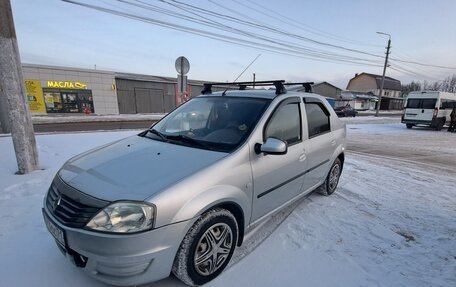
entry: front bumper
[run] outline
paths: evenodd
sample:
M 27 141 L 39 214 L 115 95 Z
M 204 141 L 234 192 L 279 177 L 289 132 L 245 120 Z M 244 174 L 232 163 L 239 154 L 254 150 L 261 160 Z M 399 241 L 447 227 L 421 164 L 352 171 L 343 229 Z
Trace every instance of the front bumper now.
M 65 232 L 66 246 L 57 243 L 59 248 L 76 266 L 81 267 L 87 274 L 96 279 L 106 283 L 118 286 L 128 286 L 142 284 L 159 280 L 168 277 L 171 271 L 175 255 L 185 234 L 195 220 L 190 220 L 169 225 L 146 232 L 134 234 L 111 234 L 66 227 L 57 221 L 45 208 L 45 213 L 56 226 Z

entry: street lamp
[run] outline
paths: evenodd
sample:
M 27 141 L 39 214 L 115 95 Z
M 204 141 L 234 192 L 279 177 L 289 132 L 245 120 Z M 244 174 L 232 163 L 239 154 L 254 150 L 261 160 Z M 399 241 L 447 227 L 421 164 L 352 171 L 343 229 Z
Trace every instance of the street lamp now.
M 388 42 L 385 60 L 382 77 L 380 89 L 380 93 L 379 94 L 377 107 L 375 116 L 378 117 L 381 103 L 382 95 L 383 91 L 385 74 L 388 61 L 389 52 L 391 45 L 391 35 L 386 33 L 380 32 L 375 32 L 378 34 L 385 35 L 389 37 Z

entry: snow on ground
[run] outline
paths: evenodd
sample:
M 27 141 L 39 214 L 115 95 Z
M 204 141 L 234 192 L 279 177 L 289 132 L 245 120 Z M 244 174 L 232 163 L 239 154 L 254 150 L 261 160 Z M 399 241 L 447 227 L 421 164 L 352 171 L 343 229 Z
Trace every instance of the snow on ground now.
M 264 242 L 208 285 L 215 286 L 456 286 L 456 172 L 447 172 L 421 165 L 359 154 L 347 153 L 345 167 L 339 188 L 334 195 L 327 197 L 312 195 L 298 204 L 296 209 L 285 220 Z M 15 175 L 16 165 L 10 136 L 0 138 L 0 286 L 106 286 L 88 277 L 80 270 L 74 267 L 61 255 L 42 221 L 41 208 L 44 195 L 56 171 L 69 157 L 96 146 L 137 133 L 133 131 L 43 135 L 37 137 L 41 165 L 44 170 L 25 175 Z M 397 124 L 387 125 L 348 125 L 349 138 L 365 138 L 380 133 L 380 137 L 391 137 L 391 144 L 400 144 L 402 132 L 425 135 L 421 130 L 405 130 Z M 154 286 L 177 286 L 176 281 L 166 280 Z M 432 137 L 429 141 L 421 140 L 419 145 L 433 144 L 440 139 Z M 444 151 L 456 155 L 456 149 L 449 146 Z M 450 138 L 444 144 L 451 144 Z
M 440 131 L 436 131 L 427 127 L 415 127 L 412 129 L 407 129 L 404 124 L 397 123 L 393 124 L 372 124 L 350 125 L 347 128 L 347 145 L 349 150 L 359 153 L 364 153 L 381 155 L 387 157 L 401 158 L 405 161 L 419 162 L 430 167 L 436 166 L 442 169 L 451 170 L 455 171 L 456 163 L 456 134 L 447 132 L 446 128 Z
M 339 119 L 347 124 L 365 124 L 369 123 L 376 124 L 397 123 L 399 123 L 401 119 L 400 117 L 384 117 L 378 116 L 380 117 L 370 116 L 359 116 L 355 117 L 343 117 Z
M 412 165 L 406 166 L 397 166 L 395 162 L 376 159 L 358 158 L 348 155 L 343 176 L 337 192 L 329 198 L 313 195 L 301 203 L 288 218 L 267 240 L 248 256 L 213 282 L 212 286 L 415 286 L 456 286 L 456 192 L 456 178 L 418 169 Z

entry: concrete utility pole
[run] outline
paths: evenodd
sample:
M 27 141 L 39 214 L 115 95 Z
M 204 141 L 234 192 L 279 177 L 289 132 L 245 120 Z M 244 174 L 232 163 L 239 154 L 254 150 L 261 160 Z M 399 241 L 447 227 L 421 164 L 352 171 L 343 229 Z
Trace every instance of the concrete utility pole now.
M 380 90 L 380 94 L 379 94 L 377 107 L 375 116 L 378 117 L 381 103 L 382 95 L 383 91 L 384 83 L 386 68 L 388 63 L 388 59 L 391 41 L 391 35 L 386 33 L 380 32 L 376 32 L 379 34 L 386 35 L 389 37 L 388 44 L 386 48 L 387 49 L 386 54 L 385 60 L 382 77 Z
M 30 172 L 39 168 L 37 148 L 27 100 L 25 87 L 14 25 L 10 0 L 0 0 L 0 100 L 1 107 L 0 111 L 2 114 L 6 111 L 9 126 L 6 131 L 10 128 L 18 166 L 18 174 L 24 174 Z

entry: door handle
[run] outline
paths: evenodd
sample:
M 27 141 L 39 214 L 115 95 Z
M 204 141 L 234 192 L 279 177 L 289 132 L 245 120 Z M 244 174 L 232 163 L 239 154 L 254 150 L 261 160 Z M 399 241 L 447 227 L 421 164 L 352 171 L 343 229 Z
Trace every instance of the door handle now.
M 306 160 L 306 154 L 304 151 L 299 157 L 299 161 L 301 162 Z
M 332 140 L 331 143 L 332 146 L 335 146 L 336 144 L 336 140 Z

